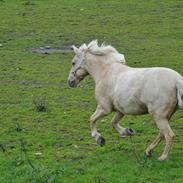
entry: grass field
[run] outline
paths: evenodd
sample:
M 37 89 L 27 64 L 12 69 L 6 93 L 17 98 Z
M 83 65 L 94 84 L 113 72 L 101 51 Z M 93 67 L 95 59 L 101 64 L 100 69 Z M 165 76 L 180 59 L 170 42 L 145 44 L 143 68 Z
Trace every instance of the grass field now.
M 150 116 L 128 116 L 123 119 L 123 126 L 131 127 L 137 131 L 137 135 L 132 138 L 121 138 L 111 127 L 111 115 L 98 122 L 98 128 L 106 139 L 106 146 L 101 148 L 95 142 L 90 134 L 89 116 L 94 112 L 96 105 L 94 94 L 94 81 L 89 77 L 83 81 L 77 89 L 68 88 L 67 79 L 74 53 L 61 53 L 43 54 L 33 53 L 30 49 L 47 46 L 56 47 L 61 47 L 86 43 L 94 39 L 98 39 L 100 43 L 105 42 L 111 44 L 125 55 L 128 65 L 135 67 L 163 66 L 171 68 L 183 74 L 183 5 L 181 0 L 153 0 L 143 1 L 127 0 L 49 0 L 0 0 L 0 183 L 91 183 L 183 183 L 183 111 L 178 110 L 171 120 L 171 125 L 176 135 L 175 143 L 167 161 L 158 163 L 157 159 L 163 149 L 164 142 L 157 148 L 152 158 L 148 159 L 144 157 L 144 151 L 159 132 Z

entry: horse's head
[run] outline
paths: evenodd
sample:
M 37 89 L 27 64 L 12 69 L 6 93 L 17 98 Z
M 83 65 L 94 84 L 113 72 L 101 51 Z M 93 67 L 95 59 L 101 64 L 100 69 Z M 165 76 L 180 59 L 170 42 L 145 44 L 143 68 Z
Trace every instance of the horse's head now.
M 88 74 L 88 73 L 86 69 L 85 59 L 85 55 L 84 50 L 86 47 L 86 45 L 81 46 L 83 47 L 78 48 L 74 46 L 73 45 L 73 49 L 75 53 L 75 55 L 72 61 L 72 65 L 69 75 L 68 79 L 68 83 L 70 87 L 76 87 L 82 79 L 83 80 Z

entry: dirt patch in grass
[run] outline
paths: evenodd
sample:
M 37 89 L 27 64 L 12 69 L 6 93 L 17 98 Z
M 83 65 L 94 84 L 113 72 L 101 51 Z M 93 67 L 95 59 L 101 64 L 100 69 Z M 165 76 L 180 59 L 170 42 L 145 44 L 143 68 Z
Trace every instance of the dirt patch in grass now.
M 44 46 L 46 47 L 32 48 L 31 50 L 32 52 L 45 54 L 49 54 L 57 52 L 64 53 L 73 52 L 72 47 L 73 46 L 64 46 L 60 48 L 52 48 L 49 46 Z

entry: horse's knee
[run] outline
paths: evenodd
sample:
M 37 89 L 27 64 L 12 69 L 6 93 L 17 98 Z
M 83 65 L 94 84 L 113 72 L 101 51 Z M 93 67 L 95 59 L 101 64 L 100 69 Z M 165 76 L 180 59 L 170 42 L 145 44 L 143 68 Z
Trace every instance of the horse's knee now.
M 117 124 L 117 122 L 116 121 L 112 121 L 112 127 L 115 128 L 116 128 Z
M 169 133 L 165 134 L 165 137 L 167 140 L 174 141 L 175 137 L 175 133 L 174 135 L 173 131 L 169 131 Z
M 90 123 L 92 124 L 96 122 L 92 116 L 90 118 Z
M 175 134 L 172 132 L 170 132 L 169 135 L 173 140 L 175 138 Z

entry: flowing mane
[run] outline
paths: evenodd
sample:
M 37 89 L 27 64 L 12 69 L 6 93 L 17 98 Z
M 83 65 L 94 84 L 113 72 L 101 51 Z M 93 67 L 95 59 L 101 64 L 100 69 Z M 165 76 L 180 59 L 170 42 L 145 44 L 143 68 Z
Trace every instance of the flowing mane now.
M 110 45 L 105 45 L 104 43 L 100 46 L 98 45 L 98 41 L 96 40 L 92 41 L 88 44 L 88 50 L 92 53 L 96 55 L 104 55 L 110 53 L 118 53 L 118 52 L 115 48 Z
M 86 50 L 90 52 L 92 54 L 98 56 L 111 55 L 114 59 L 115 57 L 116 61 L 122 62 L 124 64 L 126 63 L 124 55 L 119 53 L 115 48 L 110 45 L 105 45 L 104 43 L 100 46 L 98 45 L 98 41 L 96 40 L 91 41 L 87 46 L 85 43 L 80 46 L 79 49 L 79 50 L 83 51 Z

